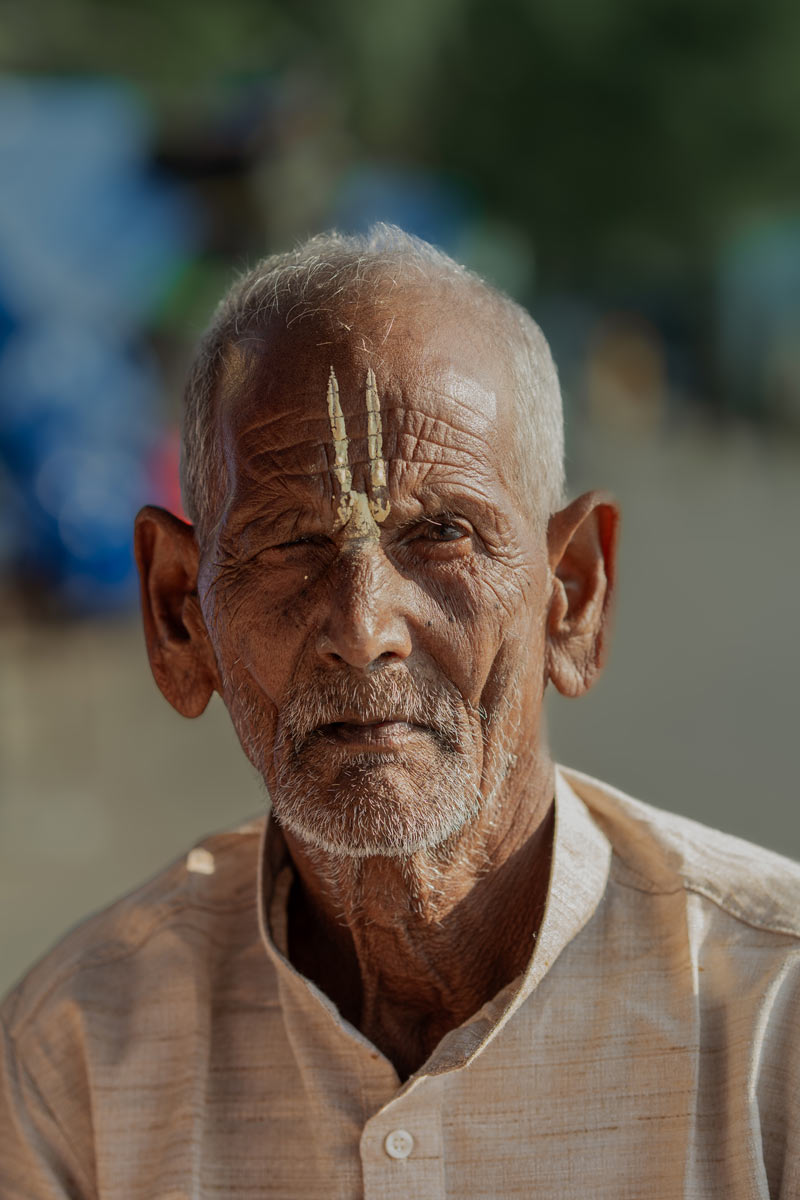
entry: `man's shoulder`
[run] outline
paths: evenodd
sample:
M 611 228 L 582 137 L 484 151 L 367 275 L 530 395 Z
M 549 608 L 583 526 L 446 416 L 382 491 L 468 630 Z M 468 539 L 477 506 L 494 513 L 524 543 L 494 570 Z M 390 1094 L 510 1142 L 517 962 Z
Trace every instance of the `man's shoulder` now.
M 168 943 L 168 954 L 183 944 L 189 957 L 202 957 L 205 943 L 214 939 L 221 926 L 245 928 L 243 936 L 249 937 L 256 931 L 256 881 L 262 819 L 258 819 L 206 837 L 142 885 L 105 908 L 81 921 L 33 966 L 2 1003 L 0 1014 L 10 1033 L 20 1032 L 48 1004 L 72 998 L 85 988 L 96 989 L 109 977 L 135 976 L 144 958 L 152 968 Z
M 582 772 L 560 766 L 561 773 L 587 807 L 608 838 L 616 860 L 618 879 L 645 892 L 668 892 L 681 888 L 706 898 L 738 920 L 773 933 L 800 938 L 800 863 L 746 840 L 712 828 L 687 817 L 652 806 Z

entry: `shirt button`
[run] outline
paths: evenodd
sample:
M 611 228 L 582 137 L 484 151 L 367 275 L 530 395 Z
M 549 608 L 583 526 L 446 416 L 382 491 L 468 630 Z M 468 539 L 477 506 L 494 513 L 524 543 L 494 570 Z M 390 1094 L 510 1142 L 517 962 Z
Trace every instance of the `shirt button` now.
M 398 1159 L 402 1159 L 406 1158 L 411 1154 L 414 1144 L 414 1140 L 411 1134 L 407 1131 L 403 1129 L 397 1129 L 387 1134 L 384 1141 L 384 1148 L 386 1152 L 391 1158 Z

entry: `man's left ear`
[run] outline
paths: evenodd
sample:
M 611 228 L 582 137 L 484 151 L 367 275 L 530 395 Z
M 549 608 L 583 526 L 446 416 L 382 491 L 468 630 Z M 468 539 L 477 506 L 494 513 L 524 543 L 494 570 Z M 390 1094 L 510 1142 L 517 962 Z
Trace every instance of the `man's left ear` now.
M 578 697 L 588 690 L 604 664 L 615 570 L 619 509 L 611 497 L 604 493 L 594 491 L 584 494 L 551 517 L 548 528 L 548 558 L 553 580 L 547 623 L 547 675 L 559 692 L 568 697 Z

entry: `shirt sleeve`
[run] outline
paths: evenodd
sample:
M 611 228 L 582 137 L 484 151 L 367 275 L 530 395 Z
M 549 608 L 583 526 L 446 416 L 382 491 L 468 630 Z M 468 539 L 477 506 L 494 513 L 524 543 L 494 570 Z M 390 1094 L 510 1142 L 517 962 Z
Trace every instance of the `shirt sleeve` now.
M 760 1065 L 756 1077 L 755 1097 L 760 1123 L 764 1160 L 769 1183 L 769 1194 L 772 1200 L 795 1200 L 800 1194 L 800 952 L 794 951 L 786 955 L 780 969 L 765 991 L 764 1015 L 751 1049 L 752 1058 Z
M 2 1200 L 94 1200 L 95 1190 L 84 1176 L 68 1137 L 62 1129 L 57 1115 L 40 1089 L 20 1055 L 13 1039 L 4 1025 L 0 1025 L 0 1193 Z

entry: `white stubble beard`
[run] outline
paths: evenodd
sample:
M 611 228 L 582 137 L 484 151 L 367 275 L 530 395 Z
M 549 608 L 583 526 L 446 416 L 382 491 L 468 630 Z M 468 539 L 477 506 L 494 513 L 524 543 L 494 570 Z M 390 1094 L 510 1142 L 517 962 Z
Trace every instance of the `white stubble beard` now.
M 483 713 L 453 692 L 420 687 L 405 676 L 382 675 L 378 687 L 354 688 L 348 677 L 325 681 L 322 697 L 313 687 L 291 690 L 279 713 L 268 707 L 249 671 L 225 680 L 225 700 L 244 751 L 265 782 L 278 823 L 310 849 L 356 859 L 379 855 L 404 858 L 447 845 L 475 820 L 488 801 L 494 798 L 515 756 L 505 753 L 489 787 L 480 775 L 488 724 Z M 432 726 L 424 735 L 434 752 L 420 761 L 398 752 L 387 757 L 326 746 L 325 762 L 315 767 L 312 747 L 300 735 L 356 706 L 368 721 L 388 712 L 409 712 L 420 726 Z M 352 704 L 354 693 L 361 697 L 358 705 Z

